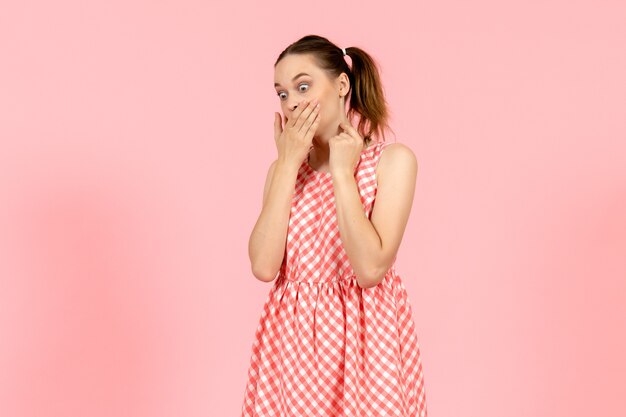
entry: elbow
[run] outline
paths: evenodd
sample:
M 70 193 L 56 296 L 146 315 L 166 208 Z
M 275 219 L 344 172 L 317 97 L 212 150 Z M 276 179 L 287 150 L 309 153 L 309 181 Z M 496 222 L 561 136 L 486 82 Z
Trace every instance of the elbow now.
M 359 275 L 359 278 L 356 279 L 360 287 L 364 289 L 375 287 L 382 282 L 385 276 L 388 269 L 383 269 L 371 268 L 368 272 Z
M 250 261 L 251 271 L 254 277 L 263 282 L 269 282 L 273 281 L 276 277 L 280 269 L 281 264 L 276 265 L 274 262 L 270 262 L 267 255 L 261 255 L 261 254 L 254 256 L 250 251 L 249 255 Z
M 359 286 L 363 289 L 366 289 L 375 287 L 381 283 L 382 281 L 382 277 L 372 277 L 374 278 L 364 279 L 366 280 L 361 279 L 359 282 Z
M 278 271 L 266 269 L 264 268 L 260 268 L 253 266 L 252 269 L 252 273 L 254 277 L 263 282 L 270 282 L 274 280 L 276 278 Z

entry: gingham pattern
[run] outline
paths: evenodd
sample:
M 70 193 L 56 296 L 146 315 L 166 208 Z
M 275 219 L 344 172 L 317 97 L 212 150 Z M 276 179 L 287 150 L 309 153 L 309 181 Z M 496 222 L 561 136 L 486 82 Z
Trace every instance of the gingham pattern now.
M 340 239 L 335 209 L 331 174 L 313 170 L 305 159 L 299 170 L 291 209 L 284 262 L 265 302 L 255 335 L 242 408 L 242 417 L 381 417 L 385 416 L 428 417 L 419 344 L 409 299 L 401 278 L 392 266 L 380 284 L 371 288 L 359 287 Z M 365 213 L 370 218 L 376 192 L 375 169 L 381 153 L 388 142 L 378 142 L 363 150 L 355 174 Z

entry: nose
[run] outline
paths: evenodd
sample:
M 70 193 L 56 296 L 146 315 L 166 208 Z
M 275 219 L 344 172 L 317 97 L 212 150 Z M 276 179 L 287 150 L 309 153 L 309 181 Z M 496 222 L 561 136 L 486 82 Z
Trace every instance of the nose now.
M 290 118 L 297 106 L 297 104 L 293 105 L 289 104 L 284 112 L 286 120 L 287 120 Z
M 289 108 L 291 112 L 295 111 L 298 106 L 300 103 L 300 101 L 295 101 L 297 102 L 289 103 L 288 109 Z

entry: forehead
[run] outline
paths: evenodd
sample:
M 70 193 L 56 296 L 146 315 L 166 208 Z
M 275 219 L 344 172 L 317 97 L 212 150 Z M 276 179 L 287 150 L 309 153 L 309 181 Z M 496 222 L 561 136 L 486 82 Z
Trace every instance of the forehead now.
M 301 73 L 306 73 L 313 77 L 320 76 L 321 72 L 320 68 L 316 66 L 310 54 L 294 54 L 285 56 L 275 67 L 274 76 L 274 84 L 287 85 L 292 82 L 292 78 Z

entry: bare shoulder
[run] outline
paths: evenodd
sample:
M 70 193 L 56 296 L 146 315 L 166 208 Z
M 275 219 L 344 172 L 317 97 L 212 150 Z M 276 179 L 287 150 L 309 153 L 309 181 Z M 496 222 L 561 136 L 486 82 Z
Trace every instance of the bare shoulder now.
M 403 143 L 396 142 L 388 145 L 382 150 L 376 169 L 376 178 L 383 181 L 388 176 L 394 176 L 403 175 L 415 177 L 417 174 L 418 164 L 416 156 L 412 149 Z

